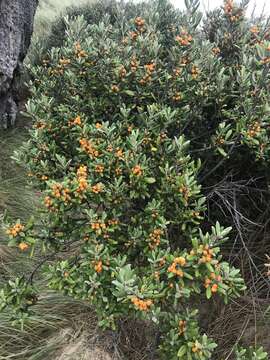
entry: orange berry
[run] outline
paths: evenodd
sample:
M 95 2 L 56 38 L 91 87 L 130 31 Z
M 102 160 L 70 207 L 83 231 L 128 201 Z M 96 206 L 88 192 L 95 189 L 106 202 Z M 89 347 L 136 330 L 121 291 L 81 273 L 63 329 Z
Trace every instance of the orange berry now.
M 137 165 L 133 167 L 132 172 L 135 176 L 141 176 L 143 171 L 142 170 L 141 166 L 139 165 Z
M 101 273 L 103 268 L 103 266 L 102 261 L 98 261 L 95 265 L 94 268 L 97 273 Z
M 27 243 L 23 242 L 21 242 L 18 246 L 21 251 L 24 251 L 28 249 L 29 247 L 29 245 Z
M 119 87 L 116 85 L 112 85 L 111 88 L 112 92 L 117 93 L 119 92 Z
M 101 183 L 97 183 L 99 184 L 93 185 L 91 188 L 93 193 L 94 192 L 96 194 L 100 193 L 101 191 L 102 193 L 103 187 Z
M 101 129 L 102 128 L 102 124 L 98 122 L 95 124 L 95 126 L 97 129 Z

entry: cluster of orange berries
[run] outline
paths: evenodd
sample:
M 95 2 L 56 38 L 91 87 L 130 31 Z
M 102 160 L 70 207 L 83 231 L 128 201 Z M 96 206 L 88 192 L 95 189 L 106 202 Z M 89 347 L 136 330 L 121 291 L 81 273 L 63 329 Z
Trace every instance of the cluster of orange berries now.
M 60 60 L 59 58 L 59 63 L 56 67 L 56 69 L 49 68 L 48 71 L 49 75 L 57 75 L 59 74 L 63 75 L 65 69 L 71 62 L 71 60 L 69 59 L 61 58 Z
M 129 34 L 130 38 L 134 41 L 136 40 L 139 34 L 137 31 L 131 31 Z
M 38 121 L 32 126 L 37 129 L 42 129 L 46 128 L 46 123 L 42 121 Z
M 112 226 L 117 225 L 119 224 L 119 220 L 115 219 L 110 219 L 112 220 L 108 220 L 108 225 L 114 225 Z
M 99 122 L 97 122 L 95 125 L 96 129 L 100 129 L 104 126 Z
M 99 152 L 95 148 L 91 142 L 91 141 L 88 140 L 84 138 L 83 138 L 79 140 L 81 148 L 89 155 L 94 158 L 99 156 Z
M 156 68 L 156 64 L 153 62 L 149 63 L 151 64 L 147 64 L 144 66 L 148 74 L 150 75 L 154 72 Z
M 77 126 L 82 126 L 82 122 L 80 116 L 77 116 L 75 119 L 71 120 L 68 122 L 68 126 L 74 126 L 79 125 Z
M 140 165 L 135 165 L 132 169 L 132 171 L 133 175 L 138 176 L 142 176 L 143 172 L 143 171 Z
M 126 77 L 127 73 L 127 71 L 123 65 L 122 65 L 119 70 L 119 74 L 120 78 L 122 78 Z
M 215 144 L 218 145 L 224 145 L 225 141 L 225 140 L 222 136 L 218 136 L 215 140 Z
M 184 29 L 182 29 L 180 35 L 176 36 L 175 40 L 176 40 L 177 43 L 182 46 L 186 46 L 190 45 L 193 39 L 193 37 Z
M 94 185 L 91 187 L 92 192 L 96 194 L 100 193 L 100 191 L 101 193 L 103 189 L 103 185 L 100 183 L 98 183 Z
M 29 247 L 29 245 L 25 242 L 20 242 L 18 246 L 21 251 L 26 251 Z
M 87 57 L 87 55 L 86 51 L 82 49 L 80 43 L 76 43 L 75 46 L 75 53 L 78 58 L 83 58 Z
M 227 15 L 231 15 L 233 11 L 233 0 L 226 0 L 224 7 L 224 11 Z
M 181 335 L 184 334 L 185 330 L 186 332 L 186 328 L 187 322 L 184 320 L 180 320 L 178 326 L 179 330 L 179 334 Z
M 162 229 L 154 229 L 153 232 L 151 232 L 149 237 L 151 242 L 150 241 L 150 245 L 149 245 L 151 249 L 153 249 L 160 245 L 161 236 L 165 233 L 164 232 Z
M 114 93 L 118 93 L 120 89 L 119 88 L 117 85 L 112 85 L 111 87 L 111 91 Z
M 119 167 L 118 166 L 115 170 L 115 174 L 118 176 L 120 176 L 122 173 L 122 169 Z
M 186 203 L 191 195 L 190 190 L 186 187 L 188 186 L 183 185 L 181 187 L 180 185 L 179 192 L 183 195 L 184 201 L 185 199 Z
M 184 275 L 184 273 L 182 269 L 180 268 L 186 265 L 186 259 L 183 257 L 178 257 L 174 259 L 173 263 L 169 266 L 168 271 L 180 277 L 183 277 Z
M 192 78 L 195 79 L 197 78 L 200 72 L 198 67 L 194 65 L 193 64 L 191 71 Z
M 139 82 L 141 85 L 145 85 L 147 83 L 151 81 L 153 73 L 154 72 L 156 68 L 156 64 L 153 62 L 149 64 L 146 64 L 144 67 L 146 71 L 146 75 L 144 76 L 143 77 L 143 78 L 139 80 Z
M 137 17 L 135 20 L 135 22 L 136 28 L 140 30 L 141 32 L 145 24 L 145 20 L 140 17 Z
M 53 202 L 50 196 L 46 196 L 44 200 L 44 202 L 45 206 L 49 209 L 52 209 L 53 205 Z
M 219 47 L 215 47 L 212 49 L 212 53 L 215 55 L 219 55 L 221 51 Z
M 48 74 L 51 75 L 62 75 L 64 74 L 64 70 L 60 64 L 59 66 L 58 64 L 57 69 L 55 69 L 49 68 L 48 70 Z
M 242 14 L 242 12 L 239 12 L 239 13 L 230 17 L 230 19 L 232 22 L 236 22 L 237 21 L 241 18 Z
M 115 156 L 120 159 L 124 159 L 124 157 L 123 150 L 119 148 L 116 148 L 116 151 Z
M 45 151 L 49 151 L 49 150 L 48 146 L 44 143 L 40 145 L 40 148 L 41 150 L 47 152 Z
M 133 297 L 131 300 L 131 301 L 137 309 L 138 309 L 142 311 L 147 311 L 149 310 L 153 303 L 153 301 L 151 300 L 142 300 L 136 297 Z
M 52 188 L 53 194 L 54 197 L 58 199 L 62 198 L 62 199 L 66 205 L 71 199 L 70 192 L 71 191 L 67 188 L 63 188 L 63 186 L 61 184 L 57 183 L 55 184 L 54 184 Z
M 83 165 L 82 165 L 78 168 L 77 173 L 77 177 L 80 178 L 82 177 L 85 178 L 87 177 L 87 167 Z
M 77 178 L 79 185 L 77 192 L 82 192 L 86 191 L 88 187 L 87 176 L 87 167 L 83 165 L 82 166 L 81 165 L 77 171 Z
M 183 57 L 181 58 L 179 63 L 181 67 L 184 67 L 190 63 L 190 60 L 188 56 Z
M 196 343 L 195 342 L 192 348 L 192 352 L 195 353 L 199 353 L 199 355 L 202 355 L 203 353 L 201 349 L 201 345 Z
M 99 233 L 104 230 L 107 229 L 107 226 L 115 226 L 119 224 L 119 220 L 115 219 L 110 219 L 109 221 L 108 219 L 108 224 L 105 223 L 100 221 L 92 223 L 91 226 L 92 230 L 94 230 Z
M 14 237 L 18 236 L 24 229 L 24 225 L 20 224 L 21 223 L 16 223 L 14 226 L 6 230 L 6 234 L 11 236 Z
M 200 212 L 198 211 L 192 211 L 191 214 L 192 217 L 195 218 L 199 218 L 200 216 Z
M 180 92 L 176 92 L 173 96 L 173 98 L 172 96 L 173 101 L 177 102 L 181 100 L 182 98 L 181 93 Z
M 131 71 L 132 73 L 133 71 L 133 73 L 137 71 L 139 64 L 139 63 L 136 58 L 136 57 L 133 56 L 130 63 Z
M 181 73 L 183 71 L 179 68 L 176 68 L 173 70 L 174 76 L 178 77 Z
M 261 130 L 261 126 L 259 122 L 257 121 L 250 126 L 248 131 L 247 132 L 248 136 L 253 137 L 254 137 L 259 134 Z
M 110 144 L 108 145 L 106 150 L 111 153 L 112 151 L 113 153 L 113 146 Z
M 235 11 L 236 9 L 234 7 L 233 0 L 226 0 L 224 7 L 224 11 L 225 13 L 229 18 L 231 22 L 234 22 L 240 19 L 243 14 L 241 9 L 237 9 L 237 11 Z
M 206 289 L 210 287 L 211 285 L 211 291 L 212 293 L 216 293 L 218 290 L 218 282 L 220 282 L 222 281 L 222 277 L 220 275 L 216 275 L 213 271 L 210 275 L 210 278 L 206 277 L 205 279 L 204 286 Z
M 250 28 L 250 32 L 253 34 L 258 34 L 260 31 L 258 27 L 258 26 L 255 25 Z
M 62 58 L 59 60 L 59 64 L 63 66 L 66 66 L 70 64 L 71 62 L 71 60 L 69 59 Z
M 101 260 L 100 260 L 96 262 L 94 266 L 94 268 L 97 273 L 101 273 L 103 269 L 103 264 Z
M 92 231 L 93 230 L 94 230 L 98 232 L 102 231 L 102 230 L 106 229 L 106 224 L 102 222 L 98 221 L 99 222 L 95 222 L 91 224 Z
M 162 258 L 161 258 L 159 262 L 159 266 L 162 267 L 166 264 L 166 261 L 164 257 Z
M 103 174 L 104 170 L 104 166 L 100 164 L 97 164 L 95 167 L 95 172 L 101 174 Z
M 212 261 L 213 257 L 213 250 L 208 246 L 210 245 L 200 245 L 198 250 L 197 251 L 198 254 L 201 255 L 202 255 L 199 260 L 199 263 L 210 263 Z M 197 253 L 193 250 L 191 250 L 190 255 L 194 255 Z
M 137 17 L 134 22 L 136 27 L 136 31 L 133 31 L 129 33 L 131 39 L 134 41 L 135 41 L 141 32 L 142 34 L 145 30 L 145 26 L 144 28 L 145 22 L 145 20 L 140 17 Z

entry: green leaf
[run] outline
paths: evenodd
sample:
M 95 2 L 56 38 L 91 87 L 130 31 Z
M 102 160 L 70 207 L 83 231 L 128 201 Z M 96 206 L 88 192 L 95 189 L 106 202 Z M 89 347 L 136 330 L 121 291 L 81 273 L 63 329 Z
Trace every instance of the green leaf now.
M 152 184 L 156 182 L 155 178 L 151 177 L 147 177 L 146 179 L 145 177 L 145 182 L 149 184 Z
M 129 96 L 134 96 L 135 94 L 136 93 L 130 90 L 124 90 L 123 93 L 127 94 Z
M 186 345 L 182 345 L 177 354 L 178 358 L 179 358 L 183 357 L 186 353 L 187 352 L 187 348 Z
M 211 288 L 209 286 L 206 291 L 206 295 L 207 299 L 210 299 L 212 296 Z

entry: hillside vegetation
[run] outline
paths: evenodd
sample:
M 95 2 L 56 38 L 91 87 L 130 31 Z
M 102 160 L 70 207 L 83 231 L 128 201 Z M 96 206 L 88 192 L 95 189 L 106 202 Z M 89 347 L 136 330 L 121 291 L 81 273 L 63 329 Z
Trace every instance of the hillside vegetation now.
M 268 19 L 250 19 L 245 16 L 247 1 L 240 3 L 226 0 L 223 7 L 201 17 L 198 0 L 186 0 L 186 11 L 178 11 L 165 0 L 138 3 L 103 0 L 96 3 L 42 2 L 36 19 L 36 30 L 27 62 L 27 76 L 30 95 L 25 110 L 28 120 L 22 119 L 23 129 L 14 129 L 4 134 L 2 142 L 0 199 L 1 212 L 5 210 L 1 243 L 0 359 L 54 359 L 114 359 L 267 360 L 270 344 L 266 335 L 269 331 L 269 252 L 269 161 L 270 157 L 269 96 L 270 32 Z M 14 149 L 13 160 L 8 160 Z

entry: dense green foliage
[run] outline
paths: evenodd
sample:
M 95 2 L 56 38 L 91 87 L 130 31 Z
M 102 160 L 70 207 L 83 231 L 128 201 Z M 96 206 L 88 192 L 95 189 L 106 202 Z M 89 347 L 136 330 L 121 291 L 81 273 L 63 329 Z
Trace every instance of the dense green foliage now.
M 230 173 L 239 181 L 239 169 L 252 163 L 267 185 L 269 160 L 269 43 L 266 29 L 250 24 L 244 17 L 244 3 L 241 8 L 226 0 L 223 11 L 208 19 L 202 32 L 198 26 L 201 19 L 197 1 L 187 1 L 187 13 L 176 12 L 165 0 L 145 5 L 126 5 L 124 13 L 113 2 L 104 11 L 110 14 L 102 17 L 104 4 L 95 5 L 97 21 L 88 6 L 84 19 L 73 9 L 74 17 L 57 26 L 60 34 L 65 31 L 66 37 L 51 38 L 51 44 L 62 45 L 50 50 L 38 65 L 32 68 L 31 98 L 26 109 L 34 121 L 31 137 L 17 157 L 27 165 L 30 178 L 44 196 L 44 206 L 39 217 L 24 223 L 6 224 L 11 245 L 32 253 L 41 247 L 51 264 L 45 270 L 49 287 L 94 305 L 102 327 L 116 328 L 118 319 L 125 316 L 151 321 L 160 328 L 160 356 L 167 359 L 209 359 L 214 357 L 215 342 L 201 331 L 196 308 L 203 298 L 219 297 L 226 301 L 238 296 L 245 288 L 240 272 L 222 259 L 220 247 L 227 239 L 231 228 L 223 227 L 219 208 L 207 208 L 203 185 L 214 186 Z M 7 309 L 23 322 L 38 299 L 32 286 L 33 274 L 29 278 L 22 277 L 6 285 L 0 294 L 2 309 Z M 267 355 L 262 351 L 239 349 L 238 359 L 265 359 Z M 249 168 L 245 168 L 244 176 L 249 177 Z

